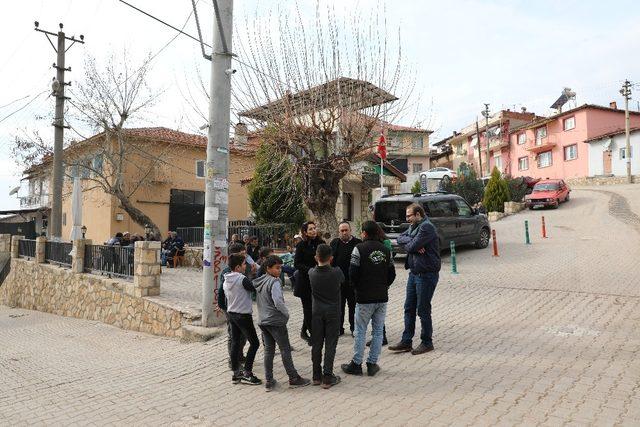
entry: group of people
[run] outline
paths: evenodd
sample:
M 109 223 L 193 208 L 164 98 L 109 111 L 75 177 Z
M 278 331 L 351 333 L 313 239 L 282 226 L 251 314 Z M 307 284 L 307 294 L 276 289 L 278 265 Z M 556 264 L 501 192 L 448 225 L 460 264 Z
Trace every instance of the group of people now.
M 339 224 L 339 236 L 327 244 L 319 236 L 315 222 L 304 222 L 295 250 L 292 281 L 295 296 L 301 299 L 303 311 L 301 338 L 311 345 L 312 375 L 311 380 L 302 377 L 296 370 L 292 357 L 287 325 L 290 315 L 283 296 L 283 260 L 271 252 L 259 250 L 258 262 L 250 253 L 250 246 L 233 240 L 229 247 L 228 267 L 223 271 L 218 290 L 218 307 L 226 313 L 229 336 L 229 360 L 233 382 L 255 385 L 263 384 L 253 373 L 253 366 L 260 343 L 253 321 L 253 300 L 257 302 L 258 322 L 264 346 L 265 389 L 270 392 L 277 385 L 272 373 L 276 344 L 279 349 L 291 389 L 311 384 L 331 388 L 342 380 L 334 371 L 334 360 L 339 337 L 345 333 L 345 316 L 354 339 L 352 359 L 341 366 L 343 373 L 363 376 L 366 345 L 370 346 L 366 362 L 366 375 L 373 376 L 380 371 L 379 360 L 383 344 L 386 340 L 385 321 L 390 287 L 396 277 L 391 244 L 375 221 L 364 221 L 359 239 L 352 235 L 350 224 L 346 221 Z M 409 270 L 404 308 L 404 331 L 400 340 L 388 349 L 394 352 L 420 355 L 433 350 L 431 310 L 431 301 L 437 284 L 440 267 L 439 242 L 435 228 L 420 204 L 412 204 L 406 208 L 406 219 L 411 225 L 396 241 L 407 253 L 405 268 Z M 413 348 L 417 316 L 421 322 L 420 344 Z M 365 337 L 371 324 L 371 339 L 368 344 Z M 248 341 L 249 347 L 245 356 L 243 349 Z
M 178 257 L 184 256 L 185 250 L 184 248 L 185 244 L 183 239 L 174 231 L 169 231 L 166 239 L 162 242 L 161 259 L 161 266 L 176 267 Z
M 144 241 L 145 239 L 144 237 L 138 234 L 132 234 L 127 231 L 123 232 L 118 232 L 106 242 L 106 246 L 119 246 L 128 247 L 126 246 L 134 247 L 136 241 Z

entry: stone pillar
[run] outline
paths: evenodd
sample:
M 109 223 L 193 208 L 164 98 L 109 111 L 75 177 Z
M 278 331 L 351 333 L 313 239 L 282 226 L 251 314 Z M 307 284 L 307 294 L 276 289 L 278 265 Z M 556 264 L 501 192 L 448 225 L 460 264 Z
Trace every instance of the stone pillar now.
M 73 241 L 73 247 L 72 254 L 73 252 L 72 263 L 72 273 L 84 273 L 84 266 L 85 250 L 86 246 L 92 244 L 92 240 L 84 239 L 77 239 Z
M 160 255 L 161 243 L 156 241 L 139 241 L 135 243 L 134 264 L 134 292 L 135 296 L 155 296 L 160 295 Z
M 11 257 L 14 258 L 19 258 L 19 252 L 18 241 L 24 239 L 24 235 L 14 235 L 12 236 L 11 245 Z
M 44 263 L 45 261 L 45 248 L 47 240 L 48 239 L 44 236 L 39 236 L 35 238 L 36 242 L 35 255 L 35 262 L 38 263 Z
M 0 234 L 0 253 L 10 253 L 11 251 L 11 235 L 9 234 Z

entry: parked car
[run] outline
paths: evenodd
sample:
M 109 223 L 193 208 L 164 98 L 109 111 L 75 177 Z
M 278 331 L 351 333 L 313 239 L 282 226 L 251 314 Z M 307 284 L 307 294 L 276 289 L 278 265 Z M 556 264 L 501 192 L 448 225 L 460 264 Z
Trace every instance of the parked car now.
M 428 179 L 453 179 L 457 177 L 457 173 L 453 170 L 445 167 L 435 167 L 425 172 L 421 172 L 420 176 L 424 176 Z
M 386 196 L 377 201 L 374 206 L 374 219 L 381 227 L 391 241 L 395 253 L 404 253 L 403 249 L 399 247 L 396 240 L 399 234 L 408 229 L 410 225 L 406 220 L 406 207 L 412 203 L 418 203 L 423 206 L 429 219 L 435 226 L 439 237 L 441 250 L 449 248 L 451 240 L 456 246 L 465 245 L 473 245 L 479 249 L 486 248 L 490 240 L 490 227 L 487 217 L 471 207 L 464 198 L 454 194 L 438 193 L 427 193 L 418 195 L 404 194 Z
M 537 207 L 550 207 L 557 208 L 561 202 L 565 202 L 569 200 L 570 196 L 570 189 L 563 180 L 557 179 L 544 179 L 546 180 L 541 180 L 536 183 L 531 194 L 525 196 L 525 201 L 526 205 L 529 209 L 533 209 Z

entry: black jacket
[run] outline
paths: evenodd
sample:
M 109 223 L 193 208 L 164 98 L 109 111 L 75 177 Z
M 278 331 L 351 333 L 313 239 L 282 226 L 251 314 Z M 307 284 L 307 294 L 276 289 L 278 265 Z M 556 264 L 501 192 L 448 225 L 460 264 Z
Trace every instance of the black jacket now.
M 333 257 L 332 266 L 341 268 L 347 282 L 349 282 L 349 271 L 351 259 L 351 255 L 356 245 L 363 241 L 353 236 L 347 243 L 343 242 L 340 238 L 333 239 L 330 244 Z
M 298 272 L 295 282 L 294 296 L 302 298 L 311 296 L 311 292 L 308 273 L 310 269 L 316 266 L 315 256 L 317 247 L 321 244 L 325 243 L 321 238 L 317 237 L 312 240 L 304 240 L 298 243 L 296 247 L 294 259 L 294 267 Z
M 378 303 L 388 302 L 388 289 L 395 279 L 396 274 L 392 256 L 390 251 L 380 240 L 372 239 L 366 239 L 356 246 L 353 251 L 350 266 L 350 278 L 355 290 L 356 298 L 356 302 L 361 304 Z
M 439 240 L 435 227 L 426 217 L 421 223 L 416 226 L 412 226 L 400 235 L 397 239 L 397 243 L 403 247 L 407 253 L 407 257 L 405 263 L 405 268 L 410 270 L 412 274 L 435 273 L 440 272 L 441 264 Z M 420 249 L 425 249 L 424 253 L 419 253 Z
M 341 297 L 340 291 L 341 285 L 345 279 L 343 273 L 339 268 L 327 265 L 325 266 L 318 266 L 309 270 L 309 277 L 312 294 L 312 302 L 313 312 L 323 312 L 327 310 L 335 309 L 339 314 Z

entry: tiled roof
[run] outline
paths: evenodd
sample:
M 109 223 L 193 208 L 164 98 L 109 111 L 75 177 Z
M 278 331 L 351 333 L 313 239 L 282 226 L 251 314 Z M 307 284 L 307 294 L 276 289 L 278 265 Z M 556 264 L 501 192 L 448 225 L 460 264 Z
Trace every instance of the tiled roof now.
M 614 108 L 593 104 L 583 104 L 572 109 L 555 114 L 546 118 L 541 119 L 533 122 L 523 127 L 518 128 L 521 129 L 530 129 L 538 127 L 551 122 L 559 118 L 573 113 L 585 109 L 594 109 L 599 110 L 619 113 L 624 114 L 625 110 Z M 629 113 L 633 115 L 640 115 L 640 112 L 630 111 Z
M 585 141 L 584 142 L 588 143 L 594 141 L 603 139 L 626 133 L 626 132 L 625 128 L 621 128 L 619 129 L 605 134 L 590 138 Z M 631 134 L 635 132 L 640 131 L 640 127 L 633 127 L 629 129 Z

